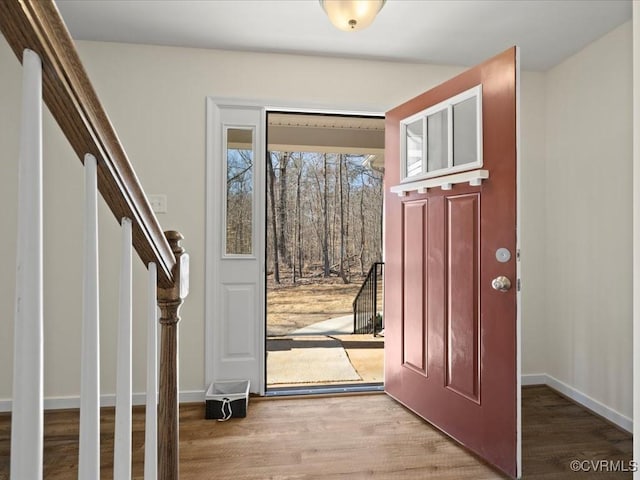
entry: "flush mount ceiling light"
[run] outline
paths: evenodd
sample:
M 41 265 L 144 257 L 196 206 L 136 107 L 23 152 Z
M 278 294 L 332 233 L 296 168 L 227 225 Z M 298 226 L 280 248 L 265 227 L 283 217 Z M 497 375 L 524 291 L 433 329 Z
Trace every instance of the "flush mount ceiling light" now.
M 346 31 L 357 31 L 365 28 L 371 24 L 386 2 L 386 0 L 319 0 L 322 7 L 326 13 L 333 25 L 339 29 Z

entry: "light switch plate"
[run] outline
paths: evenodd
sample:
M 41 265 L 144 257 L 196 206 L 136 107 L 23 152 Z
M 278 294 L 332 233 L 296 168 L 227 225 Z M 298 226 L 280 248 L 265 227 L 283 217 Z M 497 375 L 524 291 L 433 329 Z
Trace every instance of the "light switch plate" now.
M 148 197 L 151 206 L 154 213 L 167 213 L 167 195 L 163 194 L 149 194 Z

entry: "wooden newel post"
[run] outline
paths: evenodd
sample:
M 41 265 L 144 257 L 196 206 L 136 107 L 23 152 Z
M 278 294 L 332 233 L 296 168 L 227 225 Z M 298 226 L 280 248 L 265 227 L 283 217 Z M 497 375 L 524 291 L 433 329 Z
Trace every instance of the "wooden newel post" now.
M 184 238 L 178 231 L 166 231 L 165 235 L 176 258 L 176 264 L 173 271 L 174 285 L 170 288 L 157 288 L 158 305 L 160 309 L 161 339 L 160 350 L 158 445 L 158 459 L 159 463 L 158 476 L 159 480 L 179 480 L 179 435 L 178 424 L 179 418 L 178 395 L 178 335 L 179 309 L 188 292 L 189 257 L 179 242 Z

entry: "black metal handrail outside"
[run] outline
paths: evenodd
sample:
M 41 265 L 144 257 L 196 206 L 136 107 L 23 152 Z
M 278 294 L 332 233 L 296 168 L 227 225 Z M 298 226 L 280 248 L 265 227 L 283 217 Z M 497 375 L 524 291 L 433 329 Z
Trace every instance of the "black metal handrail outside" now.
M 378 296 L 379 286 L 382 286 L 382 282 L 384 267 L 384 262 L 375 262 L 371 266 L 364 281 L 357 294 L 353 302 L 353 312 L 354 324 L 353 333 L 358 334 L 371 333 L 375 336 L 384 329 L 384 323 L 382 313 L 378 311 Z

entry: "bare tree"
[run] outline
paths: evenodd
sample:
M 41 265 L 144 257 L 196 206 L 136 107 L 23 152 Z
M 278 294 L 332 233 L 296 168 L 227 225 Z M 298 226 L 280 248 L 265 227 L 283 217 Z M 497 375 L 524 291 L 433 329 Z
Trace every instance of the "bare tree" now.
M 340 223 L 340 231 L 339 274 L 345 284 L 349 282 L 345 272 L 345 217 L 344 212 L 343 177 L 343 161 L 344 157 L 341 153 L 338 157 L 338 162 L 339 166 L 338 173 L 339 195 Z
M 358 256 L 359 259 L 361 275 L 364 276 L 365 274 L 364 258 L 364 254 L 367 242 L 367 237 L 365 234 L 366 227 L 365 229 L 364 204 L 364 173 L 361 172 L 361 182 L 362 187 L 360 188 L 359 197 L 359 212 L 360 234 L 360 248 Z
M 327 156 L 326 152 L 323 156 L 323 207 L 322 211 L 323 215 L 323 240 L 322 244 L 323 262 L 323 273 L 325 277 L 329 277 L 330 273 L 329 250 L 329 239 L 328 216 L 328 186 L 327 163 Z
M 285 240 L 285 235 L 287 231 L 287 170 L 290 157 L 290 152 L 284 152 L 280 155 L 279 162 L 279 196 L 278 200 L 279 232 L 278 246 L 280 250 L 280 259 L 286 263 L 290 268 L 291 264 L 291 259 L 287 248 L 287 244 Z
M 299 163 L 297 166 L 296 199 L 295 203 L 296 209 L 295 236 L 295 243 L 297 250 L 297 261 L 299 277 L 302 277 L 303 255 L 302 231 L 301 210 L 301 184 L 303 169 L 302 155 L 300 153 L 299 159 Z M 294 266 L 294 280 L 295 278 L 295 264 Z
M 279 284 L 280 282 L 279 254 L 278 247 L 278 236 L 275 211 L 275 189 L 274 191 L 275 176 L 273 164 L 273 153 L 269 152 L 267 164 L 267 174 L 268 180 L 267 191 L 269 199 L 270 215 L 269 214 L 272 231 L 271 237 L 273 244 L 273 252 L 272 250 L 273 261 L 274 281 Z
M 252 205 L 253 177 L 252 173 L 253 163 L 252 151 L 243 149 L 229 149 L 226 168 L 227 179 L 226 206 L 226 252 L 236 254 L 248 254 L 252 252 Z
M 354 267 L 361 274 L 366 272 L 371 262 L 380 260 L 382 247 L 381 230 L 382 175 L 362 165 L 362 156 L 348 154 L 312 153 L 297 152 L 293 153 L 273 152 L 267 163 L 267 221 L 269 237 L 267 244 L 268 264 L 273 266 L 274 280 L 282 282 L 284 269 L 291 272 L 291 280 L 296 282 L 304 275 L 327 277 L 337 275 L 348 283 Z

